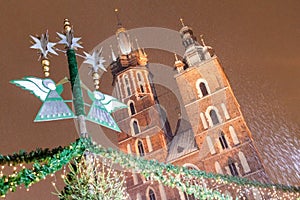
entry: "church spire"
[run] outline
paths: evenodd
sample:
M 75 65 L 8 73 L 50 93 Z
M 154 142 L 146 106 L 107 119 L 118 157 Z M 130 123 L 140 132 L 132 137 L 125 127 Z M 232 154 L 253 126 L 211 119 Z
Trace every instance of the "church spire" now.
M 184 18 L 180 18 L 180 22 L 181 22 L 183 28 L 185 25 L 183 19 Z
M 118 9 L 115 9 L 115 11 L 118 23 L 118 28 L 116 34 L 120 51 L 122 55 L 129 55 L 132 51 L 132 44 L 131 44 L 129 36 L 126 30 L 123 26 L 120 20 L 118 13 Z
M 138 43 L 138 39 L 137 38 L 135 39 L 137 47 L 138 59 L 138 63 L 143 66 L 146 66 L 148 64 L 148 60 L 147 55 L 143 49 L 141 48 L 140 47 Z
M 175 59 L 174 67 L 176 68 L 179 73 L 184 70 L 184 63 L 180 60 L 178 58 L 176 53 L 174 53 Z
M 182 27 L 179 31 L 182 39 L 182 43 L 186 50 L 184 55 L 184 59 L 189 67 L 195 66 L 201 62 L 210 58 L 211 58 L 212 53 L 211 55 L 208 50 L 213 48 L 205 46 L 205 44 L 202 35 L 200 36 L 201 38 L 201 44 L 199 44 L 195 36 L 194 35 L 192 28 L 184 24 L 182 17 L 180 20 Z
M 122 25 L 119 15 L 117 7 L 114 11 L 115 11 L 115 13 L 117 20 L 117 25 L 120 29 L 122 26 Z

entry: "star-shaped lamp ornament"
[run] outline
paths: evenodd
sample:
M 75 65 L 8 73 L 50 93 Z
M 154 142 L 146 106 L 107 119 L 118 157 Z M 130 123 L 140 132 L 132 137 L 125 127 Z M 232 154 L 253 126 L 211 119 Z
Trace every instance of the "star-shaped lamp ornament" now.
M 48 53 L 51 53 L 55 55 L 58 55 L 53 48 L 56 44 L 56 43 L 49 42 L 49 38 L 48 31 L 46 33 L 41 35 L 41 37 L 35 37 L 30 35 L 30 36 L 34 42 L 34 43 L 30 48 L 39 50 L 41 57 L 46 58 L 47 58 Z
M 83 48 L 79 43 L 80 37 L 74 37 L 72 28 L 70 31 L 66 32 L 66 34 L 65 35 L 57 32 L 57 34 L 60 38 L 61 40 L 57 43 L 60 44 L 64 44 L 70 49 Z
M 100 76 L 98 72 L 99 72 L 99 70 L 107 71 L 104 66 L 105 61 L 103 57 L 101 56 L 102 54 L 102 48 L 99 50 L 94 50 L 91 54 L 84 52 L 85 56 L 84 64 L 85 63 L 91 65 L 91 69 L 92 77 L 94 82 L 94 86 L 96 90 L 99 89 L 99 85 L 100 81 L 99 80 Z
M 33 94 L 41 100 L 43 104 L 38 113 L 34 121 L 36 122 L 47 121 L 66 119 L 73 118 L 75 117 L 74 113 L 70 109 L 60 95 L 64 89 L 62 84 L 55 85 L 54 81 L 48 78 L 44 79 L 39 78 L 35 77 L 25 77 L 20 80 L 12 80 L 11 83 L 16 85 L 21 88 L 28 91 Z

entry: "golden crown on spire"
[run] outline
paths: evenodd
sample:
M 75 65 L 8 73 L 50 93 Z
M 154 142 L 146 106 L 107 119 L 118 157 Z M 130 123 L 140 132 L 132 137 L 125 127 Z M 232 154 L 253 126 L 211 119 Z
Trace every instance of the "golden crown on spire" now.
M 185 26 L 183 19 L 184 18 L 180 18 L 180 21 L 183 27 Z

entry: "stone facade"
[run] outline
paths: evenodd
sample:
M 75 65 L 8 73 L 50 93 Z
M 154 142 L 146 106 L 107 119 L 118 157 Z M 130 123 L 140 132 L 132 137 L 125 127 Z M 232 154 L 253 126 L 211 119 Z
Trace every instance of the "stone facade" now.
M 175 77 L 182 99 L 187 125 L 183 128 L 183 119 L 174 134 L 171 133 L 167 120 L 161 118 L 163 114 L 158 102 L 147 66 L 147 58 L 145 53 L 140 49 L 120 55 L 111 65 L 117 97 L 129 107 L 125 109 L 115 112 L 114 117 L 123 132 L 118 135 L 120 149 L 126 153 L 143 156 L 147 159 L 155 159 L 161 162 L 168 162 L 176 165 L 203 170 L 214 173 L 219 173 L 243 177 L 264 182 L 268 181 L 262 162 L 253 142 L 251 133 L 246 124 L 237 101 L 230 86 L 227 78 L 217 58 L 214 54 L 211 47 L 206 46 L 203 41 L 200 45 L 196 40 L 190 27 L 184 26 L 180 31 L 186 51 L 182 60 L 177 59 L 175 63 L 178 73 Z M 188 196 L 181 191 L 165 187 L 157 183 L 144 179 L 137 174 L 127 172 L 127 187 L 131 199 L 144 200 L 169 200 L 173 199 L 184 200 L 193 199 L 193 196 Z M 117 32 L 117 38 L 121 33 L 123 39 L 127 32 L 122 26 Z M 224 188 L 220 189 L 224 192 L 236 196 Z M 180 144 L 184 141 L 192 141 L 189 145 Z M 255 199 L 261 199 L 256 195 L 248 198 Z M 130 47 L 120 46 L 121 51 Z M 118 45 L 127 44 L 123 42 Z

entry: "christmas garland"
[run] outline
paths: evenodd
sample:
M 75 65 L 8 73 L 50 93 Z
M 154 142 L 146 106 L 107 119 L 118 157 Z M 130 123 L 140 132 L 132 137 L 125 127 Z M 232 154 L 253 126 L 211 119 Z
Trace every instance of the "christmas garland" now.
M 165 185 L 173 187 L 177 186 L 182 186 L 187 193 L 191 194 L 197 191 L 196 186 L 191 184 L 190 180 L 195 179 L 199 180 L 208 179 L 213 179 L 217 181 L 221 184 L 233 183 L 239 186 L 243 186 L 259 188 L 267 188 L 273 190 L 279 190 L 285 192 L 300 193 L 300 187 L 283 185 L 281 184 L 266 184 L 256 181 L 252 181 L 248 179 L 234 176 L 223 175 L 219 174 L 208 173 L 204 171 L 188 169 L 184 167 L 179 166 L 175 166 L 171 164 L 166 164 L 153 160 L 146 160 L 140 157 L 136 157 L 128 154 L 123 153 L 117 150 L 111 149 L 106 149 L 100 146 L 94 146 L 96 145 L 90 147 L 90 151 L 110 160 L 114 163 L 118 163 L 123 167 L 140 173 L 146 178 L 150 178 L 159 181 Z M 184 179 L 188 180 L 186 183 Z
M 34 151 L 32 151 L 28 153 L 26 151 L 22 150 L 19 151 L 19 153 L 15 153 L 11 155 L 8 155 L 4 156 L 0 154 L 0 165 L 12 165 L 14 166 L 18 164 L 38 162 L 42 162 L 46 160 L 56 154 L 59 154 L 62 150 L 63 152 L 64 148 L 60 146 L 51 150 L 47 148 L 45 149 L 38 148 Z
M 266 184 L 256 181 L 252 181 L 245 178 L 209 173 L 203 171 L 187 169 L 187 168 L 170 164 L 166 164 L 153 160 L 146 160 L 140 157 L 136 157 L 113 149 L 109 149 L 93 144 L 89 138 L 82 138 L 68 146 L 63 148 L 61 147 L 51 150 L 38 150 L 27 154 L 23 151 L 19 154 L 14 154 L 11 156 L 2 156 L 2 163 L 8 164 L 9 163 L 34 162 L 32 169 L 27 169 L 25 168 L 8 176 L 0 176 L 0 195 L 3 196 L 9 191 L 15 191 L 17 187 L 23 184 L 27 187 L 34 183 L 59 170 L 74 158 L 82 156 L 85 151 L 88 151 L 96 154 L 112 162 L 120 165 L 126 169 L 139 173 L 149 180 L 161 182 L 164 186 L 177 187 L 189 194 L 193 194 L 197 198 L 203 198 L 212 197 L 220 199 L 228 199 L 228 197 L 215 190 L 202 187 L 201 181 L 205 180 L 209 182 L 214 181 L 220 184 L 235 184 L 236 186 L 252 188 L 266 188 L 276 192 L 276 190 L 286 192 L 293 193 L 298 196 L 300 192 L 300 188 L 295 186 L 290 186 L 279 184 Z
M 43 179 L 48 175 L 52 174 L 58 171 L 65 165 L 69 163 L 72 158 L 81 156 L 84 152 L 87 147 L 86 145 L 90 145 L 90 140 L 84 139 L 79 139 L 73 143 L 69 146 L 64 147 L 62 150 L 55 154 L 53 154 L 53 150 L 46 158 L 45 152 L 49 151 L 39 151 L 28 155 L 39 155 L 38 158 L 36 159 L 32 158 L 30 159 L 35 161 L 33 165 L 32 169 L 25 168 L 18 172 L 16 172 L 8 176 L 3 175 L 0 179 L 0 194 L 3 198 L 8 191 L 15 191 L 17 187 L 23 184 L 27 188 L 32 184 L 38 182 Z M 20 156 L 15 156 L 8 160 L 13 160 L 13 158 L 22 157 Z M 43 163 L 39 163 L 40 159 L 39 158 L 43 158 Z M 7 158 L 10 156 L 6 156 Z

